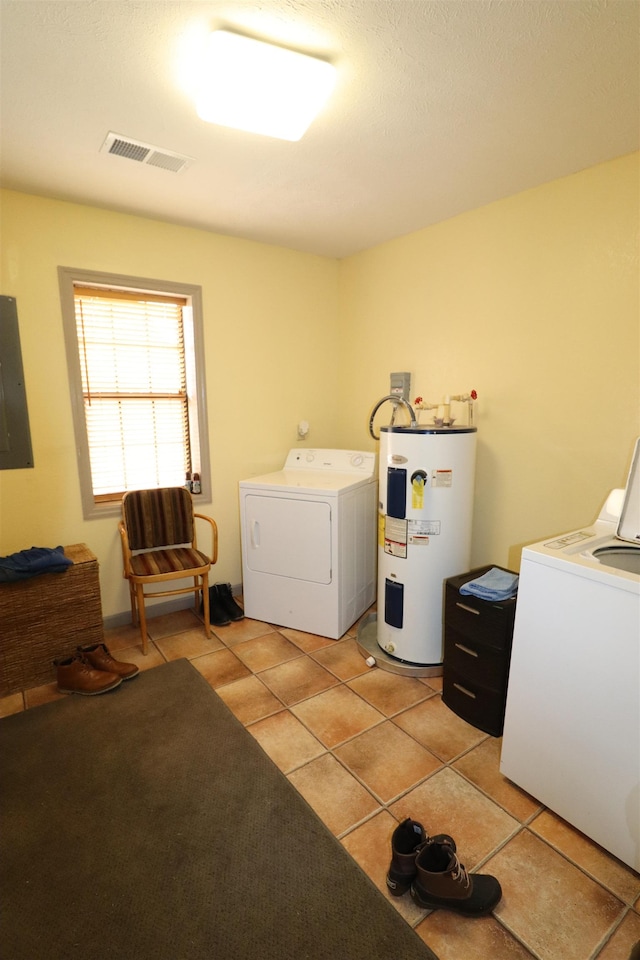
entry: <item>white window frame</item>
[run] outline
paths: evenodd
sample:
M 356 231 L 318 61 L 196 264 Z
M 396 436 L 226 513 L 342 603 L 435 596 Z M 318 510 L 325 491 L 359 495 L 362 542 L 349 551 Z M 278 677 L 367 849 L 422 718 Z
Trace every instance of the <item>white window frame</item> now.
M 121 516 L 121 500 L 95 501 L 90 465 L 89 447 L 82 382 L 74 293 L 76 286 L 98 286 L 126 292 L 148 292 L 161 295 L 186 298 L 190 307 L 191 321 L 186 323 L 185 336 L 186 362 L 191 369 L 195 382 L 189 392 L 191 401 L 195 404 L 197 412 L 197 432 L 192 438 L 192 446 L 199 449 L 201 493 L 197 495 L 196 503 L 211 503 L 210 466 L 205 375 L 202 294 L 201 287 L 190 284 L 121 275 L 61 266 L 58 271 L 63 323 L 65 340 L 83 514 L 86 520 Z

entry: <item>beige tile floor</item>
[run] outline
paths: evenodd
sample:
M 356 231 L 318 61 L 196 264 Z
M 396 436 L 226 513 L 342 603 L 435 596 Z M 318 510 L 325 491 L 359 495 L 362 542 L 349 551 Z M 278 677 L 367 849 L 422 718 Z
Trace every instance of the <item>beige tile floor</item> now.
M 137 629 L 129 627 L 106 631 L 106 643 L 118 659 L 137 662 L 144 670 L 184 656 L 189 659 L 384 894 L 390 835 L 397 823 L 408 816 L 423 822 L 428 833 L 448 832 L 455 837 L 460 857 L 470 871 L 493 873 L 501 882 L 504 897 L 489 917 L 469 919 L 443 909 L 429 913 L 414 906 L 409 894 L 389 901 L 442 960 L 627 960 L 632 946 L 640 937 L 640 877 L 501 776 L 499 770 L 500 741 L 468 725 L 441 702 L 441 678 L 415 679 L 368 668 L 356 645 L 356 625 L 339 641 L 246 619 L 215 630 L 210 640 L 205 637 L 199 620 L 188 609 L 149 621 L 149 655 L 142 656 Z M 53 683 L 0 699 L 0 717 L 62 697 Z

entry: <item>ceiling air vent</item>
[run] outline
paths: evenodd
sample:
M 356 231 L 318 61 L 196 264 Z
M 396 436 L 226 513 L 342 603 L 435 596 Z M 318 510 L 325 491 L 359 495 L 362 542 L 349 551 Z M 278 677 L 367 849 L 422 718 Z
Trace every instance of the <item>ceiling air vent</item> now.
M 177 173 L 184 169 L 192 162 L 192 158 L 187 157 L 161 148 L 112 133 L 109 133 L 100 151 L 123 157 L 141 163 Z

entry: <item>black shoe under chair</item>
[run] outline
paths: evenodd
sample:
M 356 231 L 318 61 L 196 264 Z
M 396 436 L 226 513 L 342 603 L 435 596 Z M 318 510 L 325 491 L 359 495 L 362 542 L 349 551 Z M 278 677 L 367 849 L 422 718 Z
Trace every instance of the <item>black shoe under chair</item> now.
M 219 583 L 212 585 L 209 589 L 210 621 L 211 625 L 218 626 L 228 625 L 231 621 L 238 621 L 244 618 L 244 613 L 240 606 L 234 601 L 230 584 Z

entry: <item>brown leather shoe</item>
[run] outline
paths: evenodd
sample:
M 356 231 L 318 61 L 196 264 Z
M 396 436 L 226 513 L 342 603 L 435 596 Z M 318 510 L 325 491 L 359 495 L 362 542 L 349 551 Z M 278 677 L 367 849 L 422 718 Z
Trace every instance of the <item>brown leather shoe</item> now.
M 425 843 L 416 858 L 416 876 L 411 888 L 411 896 L 418 906 L 429 909 L 446 908 L 470 916 L 481 916 L 491 912 L 501 898 L 502 892 L 499 881 L 491 875 L 479 874 L 468 874 L 464 866 L 459 861 L 457 854 L 449 844 L 435 841 Z
M 93 668 L 89 662 L 80 654 L 68 658 L 53 661 L 57 674 L 58 691 L 62 693 L 75 693 L 83 695 L 96 695 L 114 689 L 121 684 L 122 678 L 116 674 Z
M 416 858 L 419 852 L 427 842 L 436 842 L 447 843 L 455 853 L 456 844 L 452 837 L 443 833 L 429 838 L 420 822 L 407 818 L 396 827 L 391 838 L 391 845 L 392 857 L 386 879 L 387 888 L 392 895 L 399 897 L 409 890 L 416 875 Z
M 78 653 L 85 657 L 91 666 L 98 670 L 105 671 L 117 675 L 123 680 L 131 679 L 139 673 L 139 667 L 134 664 L 119 661 L 112 657 L 108 649 L 104 643 L 100 643 L 89 646 L 84 646 L 78 647 Z

